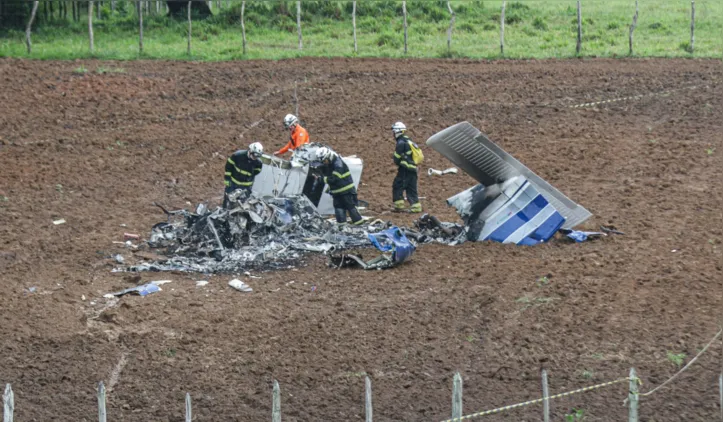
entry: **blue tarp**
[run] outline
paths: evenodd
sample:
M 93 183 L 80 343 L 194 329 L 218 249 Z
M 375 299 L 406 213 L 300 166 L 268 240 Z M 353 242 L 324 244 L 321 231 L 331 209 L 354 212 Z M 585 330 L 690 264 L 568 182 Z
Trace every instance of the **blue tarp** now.
M 387 252 L 392 251 L 392 260 L 395 265 L 402 263 L 413 254 L 416 248 L 402 232 L 398 227 L 394 226 L 378 233 L 369 234 L 368 236 L 373 245 L 382 252 Z

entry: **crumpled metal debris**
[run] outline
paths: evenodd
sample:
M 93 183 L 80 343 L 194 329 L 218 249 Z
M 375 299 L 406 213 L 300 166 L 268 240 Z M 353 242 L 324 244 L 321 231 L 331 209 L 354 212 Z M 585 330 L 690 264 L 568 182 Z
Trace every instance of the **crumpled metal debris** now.
M 329 253 L 338 250 L 369 246 L 368 231 L 377 231 L 377 226 L 356 227 L 350 226 L 341 226 L 322 217 L 307 197 L 302 195 L 282 198 L 256 198 L 238 199 L 239 194 L 235 192 L 229 198 L 233 206 L 228 209 L 218 208 L 214 210 L 198 208 L 203 214 L 190 212 L 186 210 L 172 211 L 164 210 L 168 216 L 168 221 L 154 225 L 148 243 L 151 248 L 165 249 L 165 254 L 171 258 L 129 267 L 129 271 L 185 271 L 205 273 L 240 272 L 250 269 L 268 269 L 283 268 L 298 263 L 307 252 Z
M 370 241 L 377 249 L 383 252 L 381 255 L 367 262 L 358 254 L 343 254 L 332 256 L 330 258 L 329 266 L 338 268 L 345 267 L 360 267 L 366 270 L 383 269 L 390 268 L 399 265 L 411 257 L 417 247 L 406 237 L 404 232 L 396 226 L 392 227 L 378 233 L 368 235 Z

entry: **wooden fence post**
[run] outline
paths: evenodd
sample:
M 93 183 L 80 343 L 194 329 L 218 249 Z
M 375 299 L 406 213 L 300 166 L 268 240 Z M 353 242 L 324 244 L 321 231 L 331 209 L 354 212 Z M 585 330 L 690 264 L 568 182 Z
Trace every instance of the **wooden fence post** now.
M 298 46 L 299 50 L 303 49 L 302 33 L 301 24 L 301 2 L 297 0 L 296 4 L 297 8 L 297 21 L 298 41 L 299 41 Z
M 695 35 L 694 36 L 695 28 L 695 0 L 691 0 L 691 12 L 690 41 L 690 53 L 692 54 L 694 53 L 694 49 Z
M 357 53 L 357 44 L 356 23 L 356 6 L 357 2 L 353 1 L 352 21 L 353 27 L 353 36 L 354 48 L 354 52 Z
M 372 394 L 371 381 L 367 375 L 365 378 L 365 422 L 373 422 Z
M 639 11 L 638 4 L 638 0 L 636 0 L 635 3 L 635 13 L 633 17 L 632 25 L 630 26 L 629 33 L 629 55 L 633 56 L 633 33 L 637 26 L 638 15 Z
M 581 4 L 580 0 L 577 0 L 577 33 L 576 54 L 580 55 L 581 50 L 582 42 L 582 25 L 581 8 Z
M 542 378 L 543 402 L 543 422 L 550 422 L 550 407 L 549 398 L 548 379 L 546 370 L 543 369 L 541 374 Z
M 192 407 L 191 398 L 189 393 L 186 393 L 185 400 L 185 422 L 192 422 Z
M 451 41 L 452 33 L 456 15 L 452 8 L 449 0 L 447 2 L 447 6 L 449 11 L 451 15 L 450 24 L 447 33 L 447 41 L 448 51 L 451 51 Z
M 39 1 L 35 1 L 32 9 L 30 18 L 27 25 L 25 33 L 26 37 L 26 41 L 27 51 L 30 55 L 32 51 L 31 34 L 31 30 L 33 22 L 34 22 L 37 11 L 39 5 Z
M 99 0 L 96 6 L 96 16 L 97 20 L 101 20 L 101 4 L 100 0 Z
M 192 2 L 189 0 L 187 4 L 187 8 L 188 28 L 187 51 L 187 56 L 191 56 L 192 31 Z
M 629 405 L 629 422 L 638 422 L 638 381 L 635 369 L 631 367 L 630 374 L 628 403 Z
M 504 39 L 505 21 L 505 17 L 506 1 L 503 1 L 501 8 L 500 27 L 500 52 L 501 56 L 504 56 Z
M 94 37 L 93 33 L 92 16 L 93 2 L 94 1 L 90 0 L 88 4 L 88 21 L 89 35 L 90 53 L 93 54 L 94 52 Z
M 280 390 L 278 382 L 275 379 L 273 382 L 272 406 L 272 422 L 281 422 L 281 415 Z
M 139 28 L 139 53 L 142 54 L 143 52 L 143 5 L 141 0 L 139 0 L 138 2 L 138 6 Z
M 408 52 L 408 31 L 407 16 L 406 1 L 402 1 L 403 14 L 403 18 L 404 40 L 404 54 L 406 55 Z
M 245 29 L 245 1 L 242 1 L 241 12 L 241 18 L 242 40 L 242 54 L 246 56 L 247 45 Z
M 459 372 L 454 374 L 453 383 L 452 406 L 452 419 L 458 419 L 462 417 L 463 413 L 463 385 L 462 378 Z
M 10 385 L 9 382 L 6 386 L 3 396 L 3 422 L 13 422 L 14 412 L 14 394 Z
M 98 401 L 98 418 L 99 422 L 106 422 L 106 390 L 103 382 L 101 381 L 98 385 L 98 391 L 97 395 Z

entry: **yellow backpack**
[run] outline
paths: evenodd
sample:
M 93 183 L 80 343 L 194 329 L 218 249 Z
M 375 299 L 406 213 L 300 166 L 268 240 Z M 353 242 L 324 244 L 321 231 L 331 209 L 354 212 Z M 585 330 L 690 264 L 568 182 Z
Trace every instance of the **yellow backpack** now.
M 418 165 L 422 163 L 424 159 L 424 155 L 421 149 L 415 143 L 410 140 L 408 140 L 412 154 L 412 159 L 415 165 Z

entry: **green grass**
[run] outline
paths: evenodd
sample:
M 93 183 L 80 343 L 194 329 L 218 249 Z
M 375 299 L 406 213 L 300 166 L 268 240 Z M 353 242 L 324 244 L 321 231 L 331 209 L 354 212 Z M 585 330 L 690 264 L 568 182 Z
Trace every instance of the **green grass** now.
M 293 2 L 250 2 L 247 6 L 246 25 L 249 44 L 247 54 L 243 55 L 239 17 L 240 2 L 232 2 L 232 9 L 213 10 L 215 16 L 205 21 L 193 21 L 192 60 L 278 59 L 311 56 L 404 57 L 401 2 L 384 1 L 359 1 L 357 18 L 358 54 L 353 52 L 350 2 L 322 1 L 305 3 L 302 22 L 304 50 L 298 51 Z M 58 21 L 38 24 L 33 33 L 33 54 L 26 54 L 23 29 L 0 29 L 0 57 L 28 57 L 40 59 L 70 59 L 90 57 L 125 60 L 142 58 L 187 60 L 187 21 L 151 15 L 144 18 L 144 52 L 139 56 L 137 18 L 128 6 L 125 12 L 111 15 L 109 10 L 103 9 L 104 18 L 94 23 L 95 53 L 90 55 L 87 33 L 87 18 L 82 16 L 80 22 Z M 478 58 L 499 58 L 499 21 L 501 1 L 452 1 L 457 14 L 451 52 L 446 49 L 446 33 L 450 18 L 443 1 L 407 1 L 409 29 L 409 57 Z M 694 53 L 690 53 L 690 0 L 653 0 L 641 2 L 638 24 L 634 37 L 635 55 L 663 57 L 723 57 L 723 2 L 716 0 L 700 0 L 696 2 L 696 32 Z M 508 2 L 505 29 L 505 56 L 511 58 L 562 58 L 575 56 L 576 10 L 574 0 Z M 583 26 L 583 56 L 615 57 L 628 56 L 628 30 L 634 11 L 634 0 L 586 0 L 582 2 Z
M 677 367 L 681 367 L 687 356 L 685 353 L 677 353 L 677 354 L 670 351 L 667 351 L 667 358 L 671 363 Z

